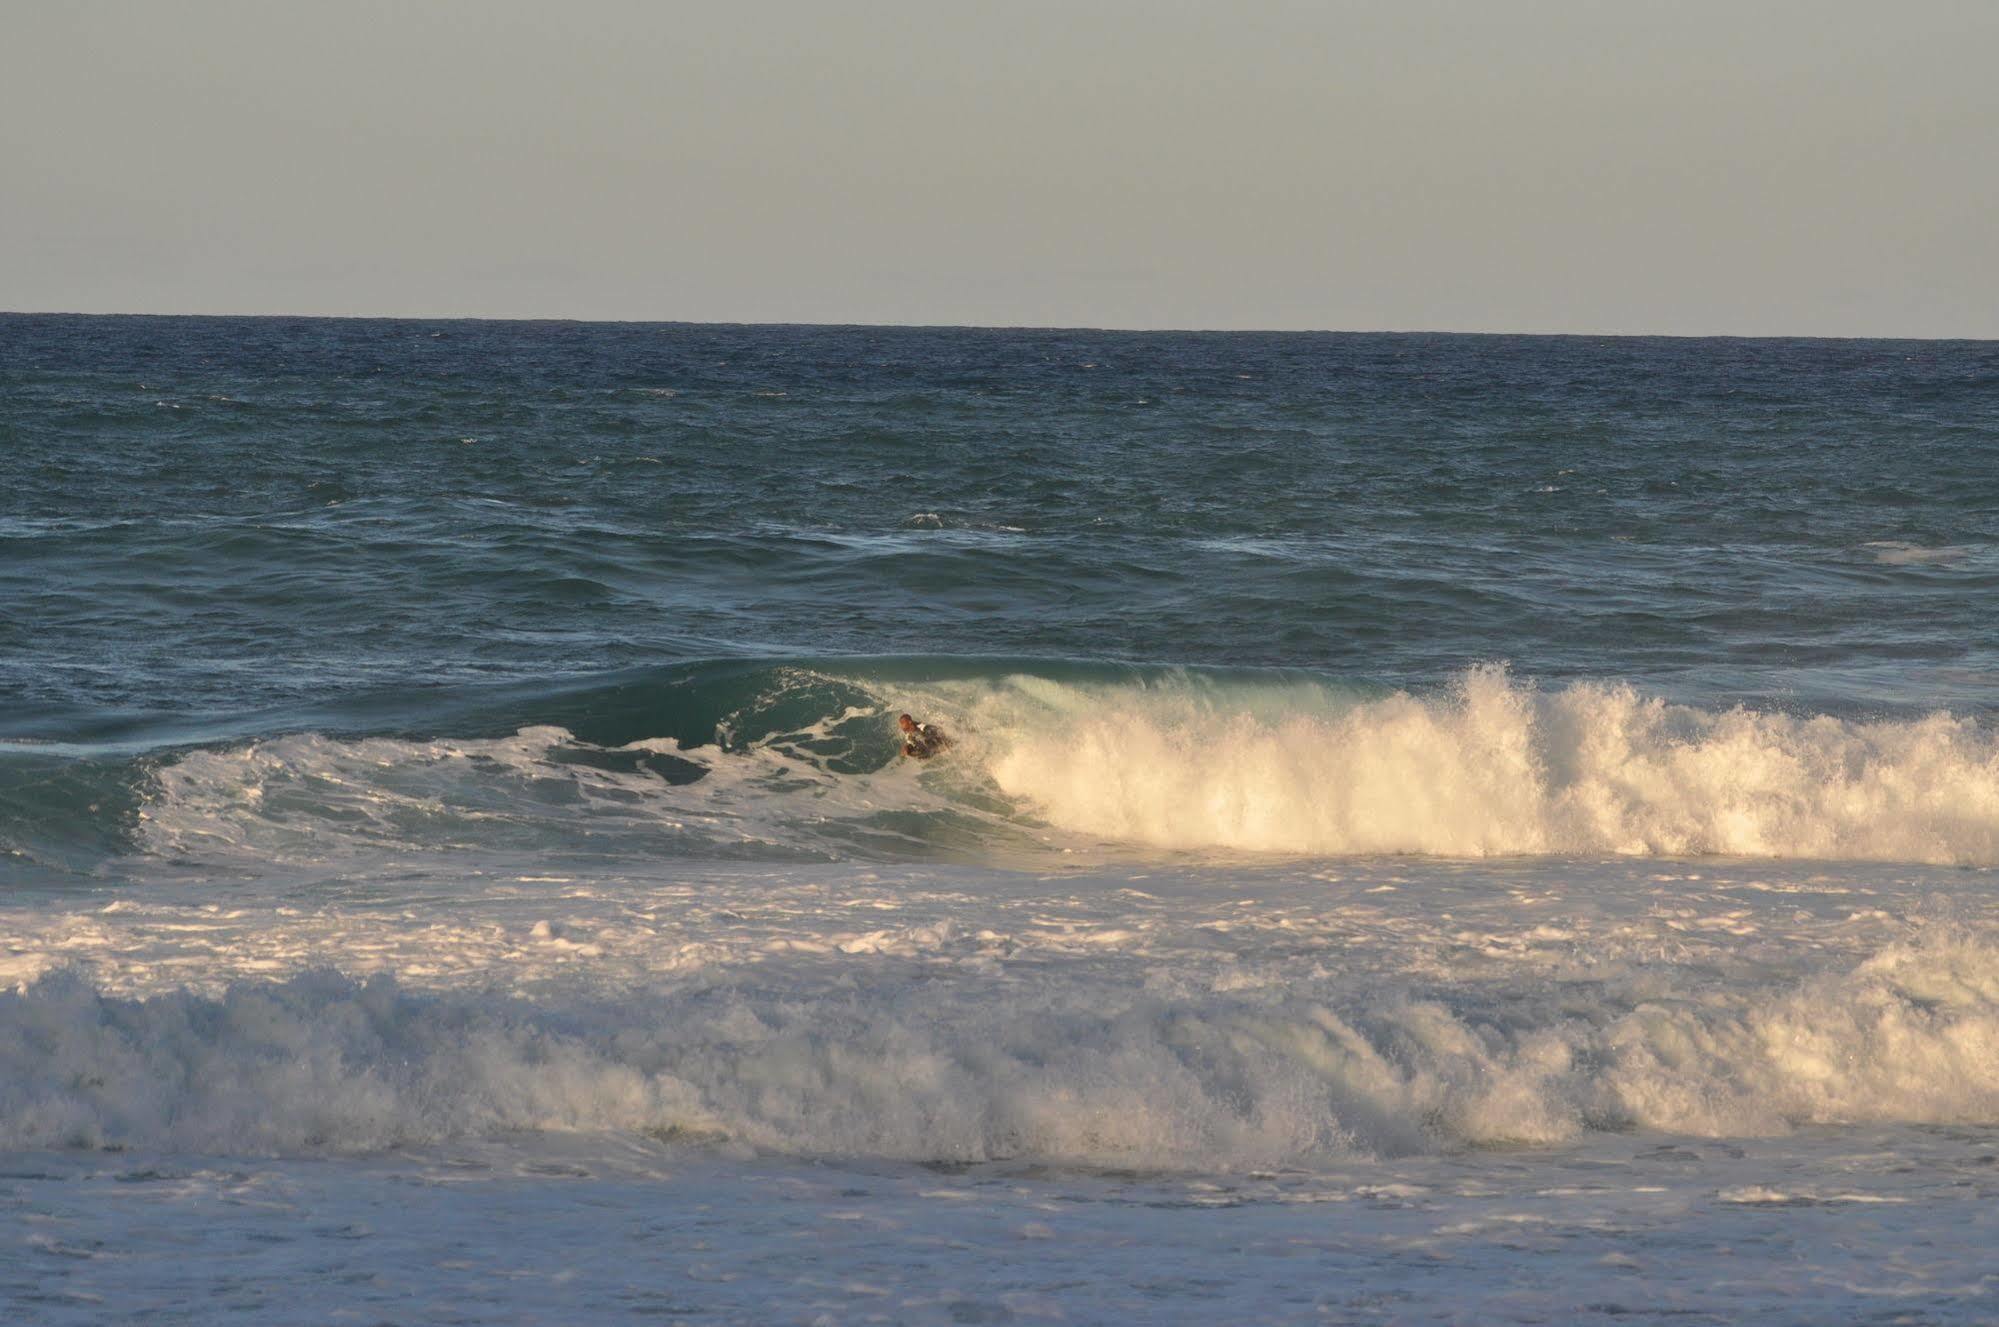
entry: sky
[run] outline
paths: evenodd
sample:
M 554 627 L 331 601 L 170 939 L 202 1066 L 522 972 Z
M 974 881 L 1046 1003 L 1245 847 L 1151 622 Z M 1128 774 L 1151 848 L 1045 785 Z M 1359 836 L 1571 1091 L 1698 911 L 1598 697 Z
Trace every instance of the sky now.
M 1999 0 L 1071 0 L 644 3 L 640 0 L 344 0 L 330 5 L 267 0 L 0 0 L 0 310 L 602 318 L 712 321 L 1999 338 Z

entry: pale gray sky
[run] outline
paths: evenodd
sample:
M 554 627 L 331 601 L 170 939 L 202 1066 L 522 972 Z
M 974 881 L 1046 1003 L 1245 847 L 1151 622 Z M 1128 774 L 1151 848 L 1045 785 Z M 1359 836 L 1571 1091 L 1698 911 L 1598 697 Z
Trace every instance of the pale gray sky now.
M 0 2 L 0 309 L 516 316 L 706 320 L 1999 337 L 1999 0 L 1237 0 L 1075 0 L 642 3 L 638 0 Z

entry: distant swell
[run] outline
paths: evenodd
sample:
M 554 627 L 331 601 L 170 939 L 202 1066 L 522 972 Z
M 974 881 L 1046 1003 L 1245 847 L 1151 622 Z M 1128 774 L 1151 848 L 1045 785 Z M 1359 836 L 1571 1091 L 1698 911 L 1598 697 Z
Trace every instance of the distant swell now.
M 1775 1133 L 1797 1125 L 1866 1122 L 1999 1122 L 1999 951 L 1979 940 L 1935 935 L 1926 943 L 1891 945 L 1858 965 L 1773 989 L 1637 986 L 1583 1002 L 1559 996 L 1494 1004 L 1474 991 L 1449 1004 L 1413 990 L 1374 989 L 1350 1004 L 1151 994 L 1090 981 L 928 986 L 918 1001 L 899 983 L 769 991 L 705 988 L 670 996 L 554 1005 L 406 989 L 386 976 L 359 983 L 329 972 L 235 986 L 219 999 L 186 992 L 111 999 L 69 974 L 0 995 L 0 1147 L 155 1147 L 236 1154 L 358 1151 L 515 1131 L 615 1131 L 781 1152 L 975 1162 L 1004 1159 L 1222 1170 L 1352 1154 L 1394 1155 L 1472 1145 L 1555 1142 L 1590 1130 L 1646 1128 L 1720 1137 Z

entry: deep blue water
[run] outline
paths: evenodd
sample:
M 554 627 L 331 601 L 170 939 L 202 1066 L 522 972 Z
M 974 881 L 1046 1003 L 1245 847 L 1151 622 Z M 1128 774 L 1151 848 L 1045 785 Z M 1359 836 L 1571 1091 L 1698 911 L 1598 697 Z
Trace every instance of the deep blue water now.
M 911 679 L 990 668 L 1068 670 L 1105 665 L 1304 670 L 1360 687 L 1432 689 L 1484 661 L 1538 684 L 1617 679 L 1680 702 L 1847 715 L 1992 714 L 1999 677 L 1999 343 L 1307 334 L 1225 334 L 0 315 L 0 733 L 37 776 L 1 790 L 0 824 L 17 849 L 69 816 L 114 839 L 134 803 L 112 795 L 144 752 L 290 732 L 492 733 L 548 721 L 608 743 L 666 732 L 699 743 L 784 661 L 862 654 Z M 86 798 L 31 791 L 94 761 L 117 766 Z

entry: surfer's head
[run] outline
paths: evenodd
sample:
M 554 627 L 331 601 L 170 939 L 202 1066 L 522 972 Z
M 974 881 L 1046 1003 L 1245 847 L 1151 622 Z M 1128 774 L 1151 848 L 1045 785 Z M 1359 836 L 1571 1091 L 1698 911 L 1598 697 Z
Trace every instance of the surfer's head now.
M 916 722 L 910 714 L 904 713 L 899 716 L 898 725 L 903 732 L 914 732 L 917 726 Z

